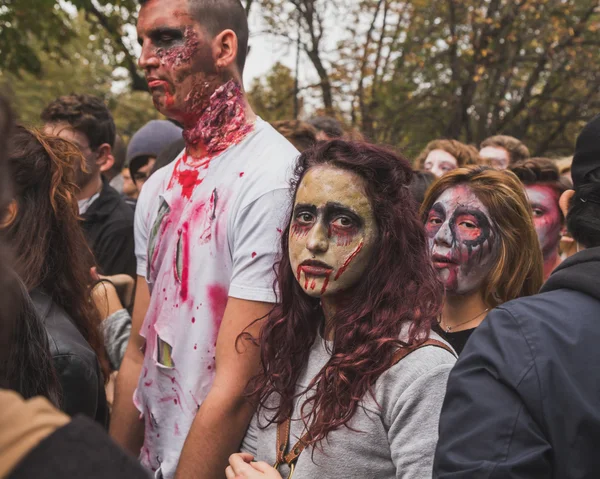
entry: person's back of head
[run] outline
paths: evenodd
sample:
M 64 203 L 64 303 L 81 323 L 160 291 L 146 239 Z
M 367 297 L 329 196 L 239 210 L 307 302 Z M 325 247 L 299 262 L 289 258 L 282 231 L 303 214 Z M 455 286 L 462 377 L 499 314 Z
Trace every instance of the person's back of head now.
M 83 156 L 73 144 L 58 137 L 46 136 L 40 132 L 19 126 L 15 129 L 10 141 L 9 154 L 9 165 L 14 184 L 15 198 L 0 230 L 3 238 L 10 246 L 16 257 L 15 268 L 29 292 L 39 288 L 49 295 L 53 301 L 65 310 L 85 338 L 95 351 L 107 373 L 103 343 L 99 328 L 99 314 L 91 302 L 89 288 L 91 284 L 90 268 L 94 265 L 94 259 L 87 245 L 82 229 L 79 224 L 75 180 L 76 164 L 83 162 Z
M 432 183 L 436 180 L 436 176 L 432 173 L 428 171 L 420 170 L 414 171 L 412 180 L 409 186 L 409 189 L 418 207 L 423 203 L 426 193 Z
M 334 118 L 327 116 L 319 116 L 311 118 L 311 119 L 307 122 L 317 130 L 317 140 L 328 140 L 340 138 L 344 137 L 344 130 L 342 124 Z
M 317 142 L 317 130 L 308 123 L 296 120 L 284 120 L 280 121 L 272 122 L 272 126 L 301 152 L 302 152 L 311 147 Z
M 481 143 L 480 150 L 480 154 L 481 158 L 489 162 L 490 166 L 500 169 L 505 169 L 513 164 L 530 158 L 530 152 L 526 145 L 518 139 L 514 137 L 506 135 L 497 135 L 488 138 Z
M 572 176 L 574 188 L 563 195 L 561 202 L 564 210 L 568 207 L 567 220 L 567 228 L 576 242 L 586 248 L 600 247 L 600 114 L 586 125 L 577 139 L 576 150 L 572 164 Z

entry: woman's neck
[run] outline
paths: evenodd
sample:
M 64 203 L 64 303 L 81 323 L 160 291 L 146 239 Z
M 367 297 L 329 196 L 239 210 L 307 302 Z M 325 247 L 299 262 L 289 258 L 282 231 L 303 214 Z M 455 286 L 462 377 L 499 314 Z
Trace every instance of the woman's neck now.
M 448 332 L 449 327 L 451 332 L 463 331 L 477 327 L 486 317 L 485 313 L 488 308 L 483 299 L 480 291 L 469 295 L 447 295 L 444 302 L 442 316 L 440 324 L 443 330 Z
M 334 340 L 335 332 L 335 328 L 333 323 L 333 319 L 337 310 L 337 304 L 335 298 L 321 298 L 321 306 L 323 311 L 325 323 L 324 326 L 324 339 L 330 341 Z
M 560 265 L 561 259 L 557 248 L 555 252 L 547 258 L 544 258 L 544 281 L 547 280 L 556 267 Z

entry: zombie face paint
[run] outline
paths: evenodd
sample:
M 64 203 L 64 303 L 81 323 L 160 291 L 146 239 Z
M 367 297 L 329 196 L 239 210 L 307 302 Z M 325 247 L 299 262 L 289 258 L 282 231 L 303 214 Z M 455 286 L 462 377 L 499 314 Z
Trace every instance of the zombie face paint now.
M 427 157 L 424 163 L 424 169 L 433 173 L 436 177 L 440 177 L 453 170 L 459 167 L 455 157 L 443 150 L 438 149 L 430 152 Z
M 426 225 L 426 230 L 428 237 L 435 269 L 449 294 L 464 295 L 477 291 L 489 273 L 496 258 L 497 244 L 494 224 L 487 209 L 468 186 L 462 185 L 447 189 L 437 200 L 429 212 Z
M 254 127 L 247 122 L 245 113 L 246 103 L 240 84 L 232 78 L 231 73 L 217 66 L 213 54 L 213 40 L 190 14 L 187 0 L 172 0 L 168 2 L 157 0 L 149 0 L 140 10 L 137 28 L 139 42 L 143 49 L 138 64 L 144 69 L 149 88 L 156 108 L 167 117 L 177 120 L 184 126 L 184 137 L 193 157 L 213 155 L 240 141 Z
M 377 237 L 377 229 L 372 208 L 364 190 L 364 180 L 354 173 L 330 166 L 320 166 L 309 169 L 298 188 L 295 201 L 289 237 L 289 252 L 291 265 L 300 285 L 308 295 L 315 297 L 331 297 L 354 286 L 363 276 L 373 252 Z
M 562 224 L 563 223 L 559 205 L 559 193 L 550 186 L 544 185 L 532 185 L 525 187 L 533 214 L 534 225 L 539 239 L 543 254 L 545 260 L 550 259 L 556 260 L 560 239 Z
M 509 152 L 505 148 L 499 147 L 494 147 L 490 146 L 488 147 L 484 147 L 480 152 L 480 157 L 484 159 L 489 161 L 490 166 L 496 169 L 503 170 L 507 169 L 509 165 L 510 159 Z

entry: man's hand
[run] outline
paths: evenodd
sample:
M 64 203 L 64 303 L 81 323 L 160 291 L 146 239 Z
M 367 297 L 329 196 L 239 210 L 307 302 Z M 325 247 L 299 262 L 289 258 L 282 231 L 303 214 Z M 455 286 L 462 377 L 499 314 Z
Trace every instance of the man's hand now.
M 185 443 L 176 474 L 177 479 L 211 479 L 222 477 L 230 455 L 238 451 L 246 430 L 254 411 L 244 394 L 249 380 L 260 370 L 260 349 L 248 341 L 240 341 L 240 351 L 236 348 L 236 338 L 251 324 L 247 331 L 255 337 L 259 334 L 262 322 L 252 323 L 259 318 L 266 316 L 272 308 L 272 304 L 242 300 L 230 297 L 225 312 L 218 335 L 216 355 L 216 376 L 212 387 L 197 414 Z M 228 424 L 225 429 L 222 424 Z
M 119 445 L 135 456 L 139 455 L 140 450 L 143 443 L 144 425 L 139 419 L 139 412 L 133 402 L 133 394 L 137 386 L 143 363 L 144 357 L 141 349 L 144 344 L 144 338 L 139 335 L 150 300 L 149 288 L 144 277 L 138 275 L 136 290 L 136 295 L 132 319 L 132 327 L 130 339 L 118 374 L 112 417 L 110 427 L 110 434 Z
M 226 479 L 282 479 L 282 476 L 275 469 L 265 462 L 253 462 L 254 458 L 250 455 L 245 453 L 233 454 L 229 459 L 229 465 L 226 470 Z

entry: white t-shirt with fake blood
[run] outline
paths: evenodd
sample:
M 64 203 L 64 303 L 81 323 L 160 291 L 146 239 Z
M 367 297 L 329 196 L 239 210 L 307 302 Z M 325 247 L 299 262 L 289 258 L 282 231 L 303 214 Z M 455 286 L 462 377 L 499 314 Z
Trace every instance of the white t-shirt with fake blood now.
M 258 118 L 254 130 L 241 142 L 208 161 L 192 165 L 184 152 L 171 164 L 155 173 L 144 186 L 136 207 L 135 232 L 138 274 L 146 277 L 151 290 L 150 306 L 141 330 L 146 342 L 144 364 L 134 400 L 145 422 L 145 438 L 140 460 L 159 477 L 173 477 L 184 442 L 195 415 L 210 389 L 214 378 L 216 340 L 228 297 L 265 302 L 275 302 L 273 268 L 279 249 L 281 233 L 290 205 L 289 181 L 299 152 L 267 123 Z

